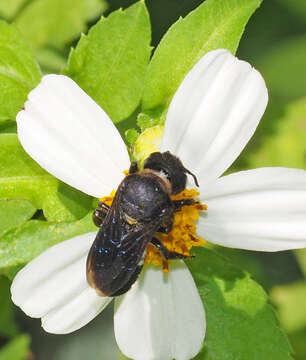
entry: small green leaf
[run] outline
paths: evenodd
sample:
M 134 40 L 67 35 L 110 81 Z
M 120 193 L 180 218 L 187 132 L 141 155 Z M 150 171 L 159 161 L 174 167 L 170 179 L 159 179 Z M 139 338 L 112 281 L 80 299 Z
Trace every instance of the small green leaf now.
M 33 216 L 37 209 L 27 200 L 21 199 L 14 199 L 8 200 L 4 199 L 0 199 L 0 236 L 4 234 L 7 231 L 14 228 L 19 226 L 28 220 Z
M 306 282 L 304 281 L 300 281 L 292 284 L 278 286 L 272 289 L 271 294 L 271 298 L 275 305 L 277 306 L 279 315 L 280 321 L 285 330 L 290 333 L 306 328 Z
M 125 133 L 126 139 L 129 144 L 134 145 L 139 135 L 140 134 L 136 131 L 138 130 L 132 129 L 128 129 Z
M 93 231 L 97 229 L 93 224 L 91 214 L 82 219 L 74 222 L 65 222 L 57 223 L 35 220 L 29 221 L 22 226 L 16 229 L 10 231 L 0 238 L 0 272 L 11 278 L 13 278 L 17 271 L 23 266 L 46 249 L 62 241 L 73 237 L 77 235 Z
M 195 258 L 187 262 L 197 286 L 205 308 L 207 325 L 205 345 L 201 353 L 194 359 L 203 360 L 287 360 L 294 360 L 290 355 L 291 349 L 286 337 L 279 327 L 273 310 L 268 301 L 268 297 L 260 286 L 251 279 L 249 275 L 228 263 L 224 258 L 205 248 L 194 248 Z
M 150 45 L 150 26 L 149 17 L 144 2 L 140 1 L 124 11 L 120 10 L 114 12 L 107 18 L 103 18 L 94 26 L 90 30 L 87 36 L 83 35 L 76 48 L 70 54 L 68 67 L 65 73 L 77 82 L 108 114 L 115 123 L 127 118 L 135 109 L 139 103 L 143 87 L 145 74 L 151 51 Z
M 155 126 L 159 124 L 159 119 L 157 119 L 152 116 L 142 113 L 140 113 L 137 118 L 137 124 L 139 127 L 141 132 L 143 132 L 147 129 Z
M 19 142 L 16 134 L 2 134 L 0 137 L 0 156 L 1 160 L 0 167 L 0 198 L 9 199 L 28 199 L 36 209 L 43 209 L 45 217 L 51 221 L 72 221 L 84 217 L 92 207 L 92 198 L 78 191 L 59 181 L 44 170 L 26 154 Z
M 6 337 L 12 337 L 18 334 L 18 329 L 16 324 L 14 320 L 13 305 L 11 300 L 10 289 L 10 281 L 4 277 L 0 276 L 0 335 Z
M 265 166 L 280 166 L 302 168 L 306 168 L 306 143 L 305 139 L 306 135 L 306 99 L 302 99 L 287 106 L 285 113 L 281 119 L 273 119 L 276 126 L 273 134 L 264 138 L 258 151 L 250 153 L 248 157 L 249 166 L 253 168 Z
M 179 19 L 169 30 L 163 38 L 155 52 L 148 69 L 147 79 L 143 97 L 143 110 L 146 112 L 154 108 L 160 108 L 161 112 L 168 106 L 176 90 L 187 73 L 198 60 L 204 55 L 211 50 L 219 48 L 225 48 L 235 53 L 246 24 L 253 13 L 261 4 L 261 0 L 229 0 L 225 1 L 213 0 L 207 0 L 184 19 Z
M 26 335 L 20 335 L 11 341 L 10 343 L 3 347 L 3 348 L 0 352 L 0 360 L 25 360 L 27 359 L 30 352 L 30 340 L 28 336 Z
M 30 3 L 20 14 L 15 20 L 16 26 L 22 31 L 24 35 L 30 42 L 34 48 L 49 46 L 59 49 L 63 49 L 63 47 L 75 39 L 82 31 L 87 31 L 86 23 L 102 13 L 106 7 L 106 2 L 98 0 L 35 0 Z
M 20 32 L 12 25 L 10 25 L 0 20 L 0 103 L 0 122 L 4 120 L 14 120 L 17 114 L 23 106 L 29 92 L 39 83 L 41 75 L 39 68 L 29 48 L 22 38 Z

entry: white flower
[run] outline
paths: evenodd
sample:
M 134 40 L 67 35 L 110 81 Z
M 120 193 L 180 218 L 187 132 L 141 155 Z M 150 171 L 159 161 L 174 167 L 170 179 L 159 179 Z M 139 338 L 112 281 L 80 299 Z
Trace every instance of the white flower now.
M 169 150 L 180 158 L 185 166 L 197 175 L 200 185 L 200 198 L 209 208 L 198 220 L 198 234 L 209 241 L 221 245 L 251 250 L 274 251 L 306 247 L 306 172 L 302 170 L 279 168 L 262 168 L 219 177 L 227 170 L 243 149 L 253 134 L 265 109 L 268 98 L 266 86 L 260 74 L 244 61 L 240 61 L 224 50 L 216 50 L 205 55 L 186 76 L 172 100 L 167 116 L 161 151 Z M 96 197 L 105 196 L 115 189 L 123 178 L 123 170 L 129 168 L 129 157 L 123 141 L 106 113 L 69 78 L 59 75 L 47 75 L 30 94 L 24 110 L 18 114 L 17 119 L 19 139 L 27 152 L 44 168 L 56 177 L 79 190 Z M 153 267 L 146 268 L 129 292 L 115 300 L 115 333 L 118 345 L 124 354 L 136 360 L 183 360 L 193 358 L 201 348 L 205 332 L 205 318 L 203 306 L 190 272 L 182 261 L 174 262 L 168 275 Z M 12 285 L 12 300 L 30 316 L 42 318 L 42 325 L 46 331 L 54 333 L 68 333 L 82 327 L 102 311 L 112 299 L 99 297 L 86 281 L 85 268 L 86 256 L 95 236 L 95 232 L 70 239 L 50 248 L 31 262 L 17 274 Z

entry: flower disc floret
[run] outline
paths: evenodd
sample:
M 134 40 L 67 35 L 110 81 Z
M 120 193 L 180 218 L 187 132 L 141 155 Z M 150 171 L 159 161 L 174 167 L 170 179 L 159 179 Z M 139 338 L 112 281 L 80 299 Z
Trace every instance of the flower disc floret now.
M 172 230 L 167 234 L 158 233 L 155 235 L 169 251 L 178 253 L 188 257 L 191 256 L 190 250 L 191 250 L 193 246 L 200 246 L 205 244 L 205 240 L 196 235 L 196 223 L 200 215 L 200 211 L 207 210 L 207 206 L 198 202 L 192 205 L 184 206 L 178 211 L 174 213 L 173 226 Z M 162 266 L 164 274 L 169 272 L 169 260 L 165 260 L 158 249 L 150 243 L 147 248 L 144 265 Z M 171 196 L 171 200 L 192 199 L 196 198 L 200 193 L 194 189 L 185 189 L 178 194 Z M 116 192 L 112 191 L 110 195 L 99 199 L 110 207 L 111 205 Z

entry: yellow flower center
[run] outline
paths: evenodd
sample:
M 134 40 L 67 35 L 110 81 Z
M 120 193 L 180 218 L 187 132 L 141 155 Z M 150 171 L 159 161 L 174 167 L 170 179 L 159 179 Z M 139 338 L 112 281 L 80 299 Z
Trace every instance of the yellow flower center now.
M 170 233 L 166 234 L 157 233 L 156 236 L 168 250 L 187 256 L 191 256 L 190 251 L 193 246 L 205 245 L 205 240 L 196 235 L 196 223 L 199 217 L 199 211 L 203 210 L 207 210 L 207 206 L 199 203 L 192 204 L 194 205 L 183 206 L 181 210 L 174 213 L 173 227 Z M 151 244 L 149 244 L 144 264 L 151 264 L 157 266 L 162 265 L 164 273 L 167 273 L 169 268 L 169 260 L 165 260 L 158 249 Z M 171 200 L 179 200 L 189 198 L 194 198 L 200 194 L 194 189 L 186 189 L 176 195 L 171 196 Z
M 193 246 L 198 246 L 206 244 L 204 240 L 196 235 L 196 222 L 199 217 L 199 211 L 207 210 L 207 206 L 198 202 L 192 205 L 183 206 L 181 210 L 174 213 L 173 227 L 169 234 L 156 233 L 156 236 L 168 250 L 187 256 L 191 256 L 190 251 Z M 144 263 L 145 265 L 150 264 L 157 266 L 162 266 L 164 273 L 167 273 L 169 268 L 169 260 L 165 260 L 158 249 L 151 244 L 149 244 L 147 248 L 146 257 Z M 189 198 L 194 198 L 200 194 L 194 189 L 185 189 L 180 193 L 171 197 L 172 200 L 179 200 Z M 115 194 L 115 190 L 110 195 L 102 198 L 99 200 L 111 206 Z

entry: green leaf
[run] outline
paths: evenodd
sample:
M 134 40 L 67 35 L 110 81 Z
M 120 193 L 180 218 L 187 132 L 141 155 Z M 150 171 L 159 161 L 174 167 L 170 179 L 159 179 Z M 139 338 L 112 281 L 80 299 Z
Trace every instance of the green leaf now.
M 268 281 L 269 281 L 265 275 L 264 270 L 261 263 L 260 263 L 259 259 L 254 256 L 254 252 L 250 251 L 231 248 L 210 244 L 209 245 L 213 251 L 227 259 L 230 263 L 235 264 L 235 266 L 248 272 L 254 280 L 262 284 L 267 288 L 269 284 Z
M 22 108 L 29 92 L 32 89 L 39 83 L 41 75 L 39 68 L 28 46 L 22 38 L 18 30 L 12 25 L 10 25 L 0 20 L 0 121 L 7 120 L 11 120 L 15 119 L 16 115 Z
M 59 181 L 44 170 L 26 154 L 19 142 L 16 134 L 2 134 L 0 137 L 0 156 L 1 160 L 0 167 L 0 198 L 9 199 L 15 199 L 17 198 L 28 199 L 36 209 L 43 209 L 45 217 L 49 220 L 56 221 L 72 221 L 84 217 L 92 207 L 92 198 L 89 196 L 78 191 Z
M 12 19 L 21 7 L 27 0 L 1 0 L 0 5 L 0 17 L 2 17 L 8 20 Z
M 119 10 L 114 12 L 107 18 L 103 18 L 94 26 L 90 30 L 87 36 L 83 35 L 77 46 L 70 54 L 68 66 L 65 73 L 77 82 L 108 114 L 112 120 L 116 123 L 128 117 L 135 109 L 139 103 L 143 87 L 145 74 L 151 51 L 149 44 L 151 38 L 149 16 L 143 0 L 123 11 Z
M 27 359 L 30 352 L 29 345 L 30 347 L 30 340 L 28 336 L 26 335 L 20 335 L 13 340 L 3 348 L 0 352 L 0 360 L 25 360 Z
M 281 324 L 287 332 L 291 333 L 302 329 L 306 328 L 306 309 L 305 305 L 306 301 L 306 281 L 301 281 L 291 284 L 278 286 L 272 289 L 271 294 L 271 298 L 274 303 L 277 307 Z
M 27 200 L 21 199 L 14 199 L 8 200 L 4 199 L 0 199 L 0 236 L 4 234 L 5 232 L 18 226 L 22 224 L 28 220 L 33 216 L 37 209 Z
M 281 119 L 274 119 L 274 123 L 277 125 L 273 134 L 263 139 L 261 146 L 257 152 L 253 152 L 249 155 L 248 160 L 251 167 L 253 168 L 265 166 L 280 166 L 302 168 L 306 168 L 306 143 L 305 139 L 306 135 L 306 98 L 295 102 L 287 106 L 285 113 Z
M 6 121 L 0 121 L 0 134 L 3 133 L 15 133 L 17 132 L 17 128 L 16 123 L 15 121 L 8 120 Z
M 29 221 L 19 228 L 11 230 L 1 237 L 0 242 L 0 272 L 12 279 L 20 268 L 30 261 L 35 257 L 48 248 L 62 241 L 73 237 L 77 235 L 93 231 L 97 229 L 93 224 L 91 214 L 80 220 L 73 222 L 65 222 L 57 223 L 35 220 Z
M 16 26 L 22 31 L 24 35 L 30 42 L 34 48 L 49 46 L 59 49 L 63 49 L 66 45 L 75 39 L 79 34 L 87 29 L 86 23 L 93 19 L 104 11 L 106 7 L 106 2 L 98 0 L 35 0 L 30 3 L 19 15 L 15 20 Z
M 194 359 L 203 360 L 287 360 L 293 360 L 290 355 L 291 349 L 286 337 L 279 327 L 273 310 L 268 302 L 268 298 L 263 289 L 244 272 L 233 266 L 222 257 L 207 248 L 194 248 L 195 258 L 187 262 L 197 286 L 205 308 L 207 325 L 205 345 L 201 353 Z
M 155 52 L 148 69 L 147 79 L 143 97 L 143 108 L 145 112 L 155 108 L 160 108 L 162 112 L 169 104 L 176 90 L 187 73 L 200 58 L 211 50 L 219 48 L 225 48 L 235 53 L 246 24 L 253 13 L 261 4 L 261 0 L 229 0 L 225 1 L 213 0 L 207 0 L 184 19 L 179 19 L 169 30 L 163 38 Z
M 14 320 L 13 305 L 11 300 L 10 289 L 10 281 L 4 277 L 0 277 L 0 335 L 6 337 L 11 337 L 17 335 L 18 331 L 17 325 Z

